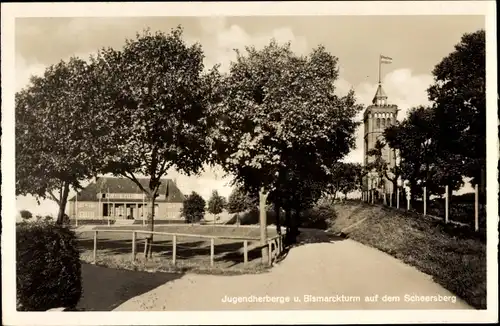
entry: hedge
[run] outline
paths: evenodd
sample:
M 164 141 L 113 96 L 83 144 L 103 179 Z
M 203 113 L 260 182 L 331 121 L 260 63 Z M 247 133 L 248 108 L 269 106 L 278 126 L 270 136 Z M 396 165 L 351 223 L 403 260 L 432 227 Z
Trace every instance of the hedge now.
M 84 225 L 108 225 L 108 220 L 106 219 L 78 219 L 78 224 L 79 226 Z M 71 226 L 75 226 L 76 224 L 76 220 L 74 219 L 70 219 L 69 223 Z M 114 219 L 109 219 L 109 224 L 112 225 L 116 222 L 115 221 Z
M 77 248 L 76 234 L 67 227 L 45 222 L 25 223 L 16 225 L 16 241 L 17 305 L 19 311 L 44 311 L 54 308 L 63 307 L 74 309 L 79 301 L 82 293 L 81 272 L 81 265 L 79 252 Z
M 155 219 L 154 222 L 155 225 L 176 224 L 185 224 L 187 223 L 185 219 Z M 133 224 L 135 225 L 139 224 L 142 225 L 143 223 L 147 225 L 149 225 L 149 220 L 146 220 L 145 223 L 141 220 L 135 220 Z

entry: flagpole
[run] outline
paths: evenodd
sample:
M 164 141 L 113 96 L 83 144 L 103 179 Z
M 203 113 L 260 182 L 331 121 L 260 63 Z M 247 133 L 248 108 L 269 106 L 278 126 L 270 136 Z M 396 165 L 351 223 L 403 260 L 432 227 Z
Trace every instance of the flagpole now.
M 380 86 L 381 82 L 381 55 L 379 55 L 378 71 L 378 83 Z

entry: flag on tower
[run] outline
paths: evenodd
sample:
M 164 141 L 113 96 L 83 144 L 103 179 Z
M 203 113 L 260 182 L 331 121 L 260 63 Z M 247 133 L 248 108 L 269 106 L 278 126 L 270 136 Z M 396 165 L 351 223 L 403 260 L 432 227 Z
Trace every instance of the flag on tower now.
M 380 63 L 385 64 L 391 64 L 392 62 L 392 58 L 382 55 L 380 55 Z

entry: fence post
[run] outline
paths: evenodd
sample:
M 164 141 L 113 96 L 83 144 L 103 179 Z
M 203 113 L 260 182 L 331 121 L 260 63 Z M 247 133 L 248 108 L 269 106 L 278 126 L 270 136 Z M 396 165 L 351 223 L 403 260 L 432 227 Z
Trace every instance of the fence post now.
M 244 240 L 244 265 L 246 266 L 248 262 L 248 240 Z
M 173 239 L 172 244 L 173 248 L 171 249 L 173 250 L 172 253 L 172 262 L 175 267 L 176 263 L 176 254 L 177 240 L 177 236 L 175 235 L 173 235 Z
M 399 209 L 400 194 L 400 190 L 398 186 L 397 188 L 397 196 L 396 201 L 397 209 Z
M 279 237 L 275 239 L 274 240 L 274 257 L 278 257 L 280 253 L 280 249 L 279 244 L 278 242 L 280 238 Z
M 424 185 L 423 190 L 423 215 L 426 216 L 426 188 Z
M 214 238 L 211 238 L 210 257 L 210 264 L 213 268 L 214 264 Z
M 479 215 L 479 197 L 478 184 L 476 184 L 475 187 L 475 231 L 478 231 L 479 229 L 479 219 L 478 221 Z
M 96 264 L 97 252 L 97 238 L 98 232 L 96 229 L 94 232 L 94 241 L 93 256 L 93 260 L 94 264 Z
M 391 189 L 389 200 L 389 206 L 392 207 L 392 206 L 393 202 L 392 204 L 393 196 L 393 192 Z
M 134 262 L 136 257 L 136 233 L 134 230 L 132 233 L 132 262 Z
M 374 198 L 375 192 L 372 188 L 371 193 L 372 191 L 371 198 L 371 204 L 374 204 Z
M 449 223 L 448 222 L 449 215 L 448 217 L 449 211 L 448 213 L 449 206 L 448 208 L 449 202 L 449 192 L 448 185 L 446 185 L 445 188 L 445 223 Z
M 272 241 L 268 241 L 268 265 L 271 266 L 272 266 Z

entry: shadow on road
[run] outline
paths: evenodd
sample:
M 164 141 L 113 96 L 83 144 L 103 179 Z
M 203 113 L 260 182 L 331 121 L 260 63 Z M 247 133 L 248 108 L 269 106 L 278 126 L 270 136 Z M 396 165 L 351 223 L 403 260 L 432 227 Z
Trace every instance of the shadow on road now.
M 126 301 L 134 297 L 149 291 L 165 283 L 181 278 L 184 274 L 176 273 L 153 273 L 125 270 L 121 270 L 86 264 L 82 264 L 82 278 L 83 294 L 77 307 L 77 310 L 90 311 L 110 311 Z

